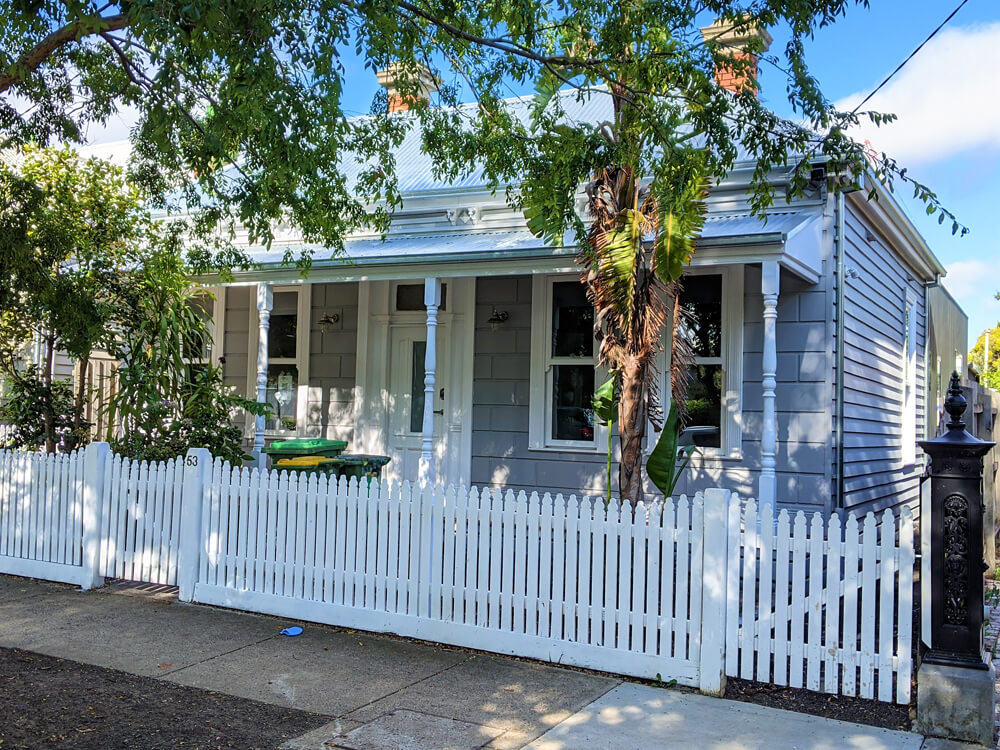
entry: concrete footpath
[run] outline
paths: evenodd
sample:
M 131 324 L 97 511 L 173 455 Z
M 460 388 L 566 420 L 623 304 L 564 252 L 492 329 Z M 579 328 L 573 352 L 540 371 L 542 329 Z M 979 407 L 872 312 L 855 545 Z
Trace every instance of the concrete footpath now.
M 328 716 L 330 723 L 285 745 L 290 750 L 355 749 L 533 748 L 537 750 L 657 748 L 695 748 L 707 750 L 942 750 L 970 746 L 925 739 L 917 734 L 876 728 L 640 684 L 562 668 L 361 632 L 302 623 L 305 633 L 296 637 L 280 636 L 279 630 L 291 621 L 180 603 L 171 590 L 148 586 L 115 586 L 84 593 L 70 587 L 0 575 L 0 646 L 21 649 Z

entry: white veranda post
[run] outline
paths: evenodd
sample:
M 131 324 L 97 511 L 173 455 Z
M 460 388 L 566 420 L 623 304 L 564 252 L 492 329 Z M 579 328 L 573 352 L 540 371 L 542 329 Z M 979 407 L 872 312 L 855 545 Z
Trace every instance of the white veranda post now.
M 427 318 L 426 326 L 427 332 L 424 367 L 424 395 L 421 450 L 419 465 L 419 480 L 421 484 L 433 484 L 435 477 L 435 470 L 433 436 L 434 430 L 434 413 L 437 357 L 436 336 L 438 312 L 441 302 L 441 281 L 436 278 L 426 278 L 425 283 L 425 291 L 424 296 Z
M 264 403 L 267 399 L 267 388 L 269 357 L 268 338 L 271 311 L 273 304 L 273 294 L 271 285 L 262 283 L 257 285 L 258 337 L 257 366 L 257 374 L 256 379 L 257 391 L 256 398 L 258 402 Z M 253 454 L 256 461 L 260 462 L 263 448 L 266 419 L 264 415 L 256 415 L 255 420 Z
M 776 463 L 777 441 L 776 408 L 775 404 L 776 392 L 777 351 L 776 340 L 777 307 L 779 294 L 780 276 L 778 261 L 767 261 L 762 264 L 763 327 L 762 385 L 763 399 L 763 412 L 761 473 L 759 483 L 759 500 L 761 505 L 770 504 L 773 508 L 776 498 Z

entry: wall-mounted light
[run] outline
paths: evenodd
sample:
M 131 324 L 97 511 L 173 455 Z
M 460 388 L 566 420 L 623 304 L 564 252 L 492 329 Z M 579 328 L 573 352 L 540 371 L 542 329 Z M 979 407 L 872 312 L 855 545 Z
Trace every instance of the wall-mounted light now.
M 321 332 L 326 332 L 330 327 L 339 323 L 341 319 L 340 313 L 333 312 L 335 313 L 324 313 L 320 318 L 318 322 Z
M 509 313 L 505 311 L 498 311 L 494 305 L 492 310 L 492 314 L 488 321 L 493 331 L 495 331 L 504 323 L 509 319 Z

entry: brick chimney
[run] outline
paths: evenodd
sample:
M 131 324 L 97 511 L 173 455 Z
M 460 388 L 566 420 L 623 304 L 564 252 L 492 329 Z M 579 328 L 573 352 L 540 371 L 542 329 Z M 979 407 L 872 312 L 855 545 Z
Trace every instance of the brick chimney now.
M 400 79 L 406 79 L 406 71 L 402 63 L 392 63 L 386 68 L 376 73 L 378 81 L 387 91 L 389 112 L 398 112 L 408 110 L 419 101 L 428 102 L 430 94 L 438 90 L 441 81 L 424 66 L 418 66 L 416 74 L 417 94 L 402 94 L 397 83 Z
M 710 26 L 701 28 L 701 32 L 706 42 L 715 43 L 720 48 L 720 52 L 736 60 L 748 62 L 748 66 L 736 70 L 720 62 L 716 70 L 716 79 L 720 86 L 738 94 L 757 80 L 757 55 L 746 51 L 749 42 L 758 39 L 763 43 L 762 51 L 767 51 L 773 39 L 765 27 L 734 29 L 731 21 L 718 20 Z M 756 86 L 752 87 L 756 96 Z

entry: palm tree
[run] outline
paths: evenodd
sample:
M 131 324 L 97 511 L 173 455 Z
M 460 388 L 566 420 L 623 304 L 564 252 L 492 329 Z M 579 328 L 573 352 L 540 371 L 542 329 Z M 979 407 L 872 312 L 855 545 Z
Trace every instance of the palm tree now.
M 671 334 L 671 385 L 674 403 L 682 407 L 687 378 L 683 368 L 690 359 L 679 320 L 682 311 L 678 303 L 681 275 L 691 256 L 704 219 L 707 182 L 704 158 L 695 147 L 681 151 L 668 172 L 647 179 L 634 165 L 622 164 L 601 168 L 586 187 L 589 212 L 593 220 L 578 259 L 586 271 L 584 279 L 595 310 L 595 334 L 599 342 L 599 361 L 617 380 L 620 447 L 619 490 L 623 501 L 635 502 L 642 498 L 643 445 L 647 424 L 662 425 L 663 412 L 658 391 L 657 355 L 662 351 L 665 330 L 669 323 Z M 628 121 L 627 100 L 616 95 L 616 124 L 601 129 L 607 139 L 618 141 Z

